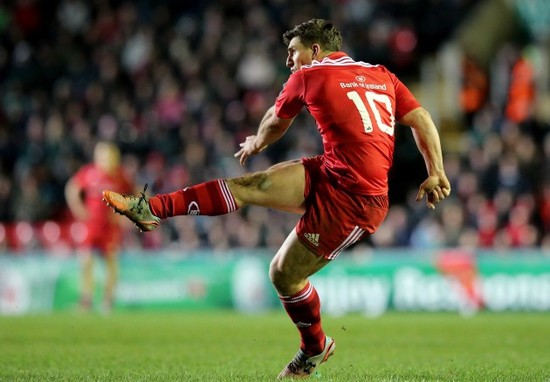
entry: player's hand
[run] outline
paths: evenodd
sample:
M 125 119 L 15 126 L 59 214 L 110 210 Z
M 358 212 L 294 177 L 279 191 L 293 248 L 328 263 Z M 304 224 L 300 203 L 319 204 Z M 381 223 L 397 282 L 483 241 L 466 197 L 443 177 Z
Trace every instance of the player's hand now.
M 435 205 L 450 195 L 451 191 L 451 187 L 449 181 L 445 175 L 432 175 L 427 178 L 420 186 L 417 194 L 416 201 L 422 201 L 426 196 L 426 205 L 431 209 L 435 209 Z
M 246 137 L 245 141 L 238 145 L 242 148 L 234 154 L 234 157 L 239 158 L 239 161 L 242 167 L 248 158 L 249 157 L 263 151 L 265 147 L 258 149 L 255 142 L 256 136 L 252 135 Z

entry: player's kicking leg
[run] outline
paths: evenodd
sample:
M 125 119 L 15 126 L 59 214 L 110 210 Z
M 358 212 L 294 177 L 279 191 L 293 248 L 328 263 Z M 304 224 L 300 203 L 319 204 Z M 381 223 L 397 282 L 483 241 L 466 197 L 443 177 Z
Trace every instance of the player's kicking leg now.
M 265 171 L 253 173 L 230 179 L 219 179 L 184 188 L 168 194 L 159 194 L 152 197 L 147 197 L 144 192 L 139 196 L 125 195 L 112 191 L 107 190 L 103 191 L 103 200 L 118 213 L 126 216 L 142 231 L 151 231 L 159 225 L 160 220 L 179 215 L 207 215 L 211 216 L 220 215 L 232 212 L 248 204 L 267 207 L 284 211 L 302 213 L 304 200 L 305 171 L 301 162 L 297 160 L 284 162 L 273 166 Z

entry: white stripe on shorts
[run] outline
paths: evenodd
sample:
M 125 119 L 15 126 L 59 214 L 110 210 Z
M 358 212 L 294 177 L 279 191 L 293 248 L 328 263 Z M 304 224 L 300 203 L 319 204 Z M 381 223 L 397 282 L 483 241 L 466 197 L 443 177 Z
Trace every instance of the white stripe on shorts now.
M 361 228 L 355 225 L 355 227 L 345 240 L 341 243 L 339 247 L 336 248 L 327 258 L 331 260 L 337 257 L 343 250 L 359 240 L 364 232 L 365 231 Z

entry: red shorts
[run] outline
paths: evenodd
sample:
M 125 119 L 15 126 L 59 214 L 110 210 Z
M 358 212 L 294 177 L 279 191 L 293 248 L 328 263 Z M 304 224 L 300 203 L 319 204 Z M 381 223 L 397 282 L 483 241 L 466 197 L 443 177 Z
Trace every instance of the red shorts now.
M 360 195 L 347 192 L 332 183 L 322 170 L 322 155 L 310 158 L 303 158 L 302 162 L 305 168 L 306 180 L 304 195 L 306 211 L 297 224 L 296 231 L 299 239 L 305 246 L 317 255 L 330 259 L 334 259 L 346 248 L 360 240 L 367 234 L 373 234 L 380 225 L 388 212 L 389 204 L 387 195 L 376 196 Z
M 89 223 L 86 226 L 87 230 L 85 239 L 82 244 L 82 247 L 87 248 L 91 248 L 99 250 L 102 256 L 110 256 L 115 251 L 119 249 L 122 237 L 122 233 L 120 227 L 115 225 L 101 225 Z

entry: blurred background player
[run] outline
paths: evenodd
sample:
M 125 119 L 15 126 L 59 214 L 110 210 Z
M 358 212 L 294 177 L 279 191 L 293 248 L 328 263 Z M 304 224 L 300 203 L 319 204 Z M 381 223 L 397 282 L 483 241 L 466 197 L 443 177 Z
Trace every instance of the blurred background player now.
M 93 162 L 82 166 L 68 181 L 65 188 L 65 195 L 68 206 L 75 218 L 85 224 L 86 230 L 86 237 L 78 250 L 82 263 L 81 306 L 82 310 L 90 310 L 93 304 L 94 292 L 94 254 L 99 254 L 105 262 L 106 268 L 105 285 L 103 297 L 103 311 L 107 313 L 112 309 L 118 273 L 118 253 L 121 243 L 121 221 L 108 210 L 101 201 L 101 192 L 106 186 L 123 193 L 131 192 L 133 188 L 120 166 L 120 151 L 114 143 L 102 141 L 96 144 L 93 155 Z
M 417 191 L 417 201 L 425 199 L 430 209 L 450 194 L 451 187 L 445 173 L 439 134 L 430 115 L 397 77 L 383 66 L 356 61 L 340 50 L 342 45 L 342 34 L 330 21 L 314 19 L 290 29 L 282 36 L 287 48 L 286 64 L 291 73 L 284 87 L 262 119 L 256 135 L 247 136 L 236 155 L 243 166 L 249 157 L 262 151 L 282 137 L 300 112 L 306 107 L 315 120 L 323 141 L 324 155 L 282 162 L 267 169 L 235 178 L 213 180 L 167 194 L 159 194 L 150 198 L 125 195 L 107 190 L 103 194 L 108 204 L 125 215 L 145 232 L 156 228 L 161 219 L 179 215 L 217 215 L 229 213 L 247 205 L 254 205 L 303 214 L 271 262 L 269 275 L 285 309 L 300 333 L 301 341 L 298 353 L 280 373 L 279 378 L 307 377 L 334 352 L 335 341 L 325 334 L 322 327 L 319 295 L 308 278 L 336 258 L 345 249 L 376 231 L 389 211 L 388 174 L 393 162 L 396 121 L 411 127 L 418 148 L 424 159 L 428 175 Z

